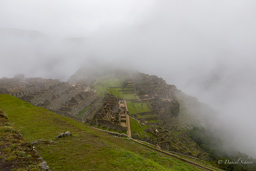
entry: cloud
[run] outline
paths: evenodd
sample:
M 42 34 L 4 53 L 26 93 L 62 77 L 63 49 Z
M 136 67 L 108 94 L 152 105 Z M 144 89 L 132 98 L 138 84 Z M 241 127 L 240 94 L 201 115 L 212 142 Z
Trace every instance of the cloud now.
M 65 80 L 80 67 L 86 65 L 93 65 L 97 63 L 136 69 L 151 74 L 158 75 L 185 92 L 196 97 L 201 101 L 209 104 L 220 113 L 218 117 L 224 131 L 232 137 L 232 142 L 238 148 L 256 154 L 256 140 L 253 135 L 255 116 L 255 108 L 256 92 L 255 64 L 256 27 L 255 21 L 256 15 L 256 2 L 251 0 L 237 1 L 218 1 L 214 0 L 204 1 L 200 0 L 168 1 L 145 0 L 139 1 L 122 1 L 118 0 L 106 1 L 78 1 L 58 0 L 54 1 L 44 0 L 38 1 L 26 0 L 22 1 L 8 0 L 1 0 L 0 5 L 0 28 L 15 28 L 20 30 L 20 34 L 12 32 L 7 36 L 0 31 L 0 77 L 7 76 L 12 76 L 17 73 L 24 73 L 28 76 L 39 76 L 55 78 Z M 44 35 L 36 38 L 33 30 L 39 31 L 39 35 Z

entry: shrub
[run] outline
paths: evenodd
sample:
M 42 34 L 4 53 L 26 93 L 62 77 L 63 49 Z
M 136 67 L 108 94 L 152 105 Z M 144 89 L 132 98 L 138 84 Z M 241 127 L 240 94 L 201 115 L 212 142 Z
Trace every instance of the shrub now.
M 21 157 L 25 157 L 26 155 L 27 154 L 23 151 L 17 151 L 17 156 Z
M 0 128 L 0 132 L 14 132 L 14 128 L 10 126 L 4 126 Z
M 7 161 L 11 161 L 16 160 L 17 156 L 13 155 L 11 156 L 10 156 L 5 160 Z
M 7 153 L 10 153 L 11 151 L 11 149 L 9 148 L 5 148 L 3 151 Z

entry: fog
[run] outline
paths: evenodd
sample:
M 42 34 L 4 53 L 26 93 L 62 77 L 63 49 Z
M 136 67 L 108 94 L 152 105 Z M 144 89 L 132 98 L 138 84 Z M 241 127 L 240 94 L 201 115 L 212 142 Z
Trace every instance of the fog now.
M 134 1 L 115 0 L 107 1 L 90 0 L 79 1 L 57 0 L 53 1 L 45 0 L 34 1 L 30 0 L 0 0 L 0 77 L 11 77 L 18 73 L 23 73 L 28 77 L 40 76 L 47 78 L 55 78 L 65 81 L 79 68 L 85 66 L 94 66 L 100 68 L 104 65 L 115 67 L 122 67 L 160 76 L 170 84 L 174 84 L 182 91 L 197 98 L 202 102 L 207 103 L 218 112 L 216 124 L 231 145 L 240 150 L 256 157 L 256 140 L 254 131 L 256 127 L 255 105 L 256 99 L 256 52 L 255 48 L 256 42 L 256 2 L 247 0 L 205 1 L 201 0 L 167 1 L 146 0 Z

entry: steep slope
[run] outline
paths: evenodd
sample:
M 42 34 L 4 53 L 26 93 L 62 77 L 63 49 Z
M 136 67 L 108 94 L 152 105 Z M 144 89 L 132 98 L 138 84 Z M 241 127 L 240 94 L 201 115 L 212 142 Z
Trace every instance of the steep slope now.
M 168 85 L 163 79 L 156 76 L 135 72 L 129 72 L 125 71 L 119 72 L 114 70 L 91 75 L 82 68 L 70 78 L 77 78 L 76 83 L 85 82 L 89 76 L 93 80 L 90 85 L 91 89 L 97 92 L 97 94 L 104 98 L 106 104 L 103 109 L 93 115 L 93 117 L 87 118 L 87 122 L 96 126 L 104 129 L 120 131 L 122 129 L 116 129 L 117 125 L 123 125 L 126 121 L 122 119 L 123 112 L 115 110 L 119 99 L 119 104 L 123 103 L 127 105 L 127 112 L 130 122 L 131 134 L 132 138 L 148 142 L 159 148 L 170 152 L 174 154 L 179 154 L 186 155 L 192 158 L 202 159 L 210 161 L 214 165 L 223 169 L 234 170 L 234 169 L 253 170 L 256 166 L 255 164 L 245 165 L 235 165 L 219 164 L 218 160 L 226 161 L 230 160 L 234 161 L 241 156 L 245 159 L 249 158 L 254 162 L 248 155 L 240 153 L 234 149 L 231 150 L 226 148 L 212 126 L 213 119 L 216 112 L 207 105 L 199 102 L 196 98 L 190 96 L 177 89 L 175 85 Z M 109 94 L 115 96 L 117 100 L 108 100 Z
M 107 98 L 106 93 L 116 96 L 120 101 L 124 100 L 127 105 L 130 119 L 131 133 L 133 138 L 149 142 L 160 147 L 162 149 L 185 154 L 191 156 L 203 159 L 209 159 L 207 154 L 189 137 L 189 130 L 202 123 L 199 121 L 204 118 L 203 115 L 198 115 L 199 111 L 193 112 L 186 109 L 193 101 L 194 109 L 201 105 L 197 102 L 189 99 L 179 90 L 173 85 L 168 85 L 163 79 L 158 77 L 136 72 L 117 72 L 115 71 L 103 73 L 100 75 L 91 75 L 87 72 L 83 74 L 82 70 L 71 77 L 74 78 L 81 78 L 80 82 L 84 82 L 88 77 L 92 78 L 96 81 L 90 84 L 91 90 L 95 90 L 101 97 Z M 104 106 L 104 109 L 94 115 L 94 117 L 86 118 L 92 124 L 114 130 L 118 121 L 118 111 L 114 109 L 117 104 L 110 105 L 111 101 L 114 102 L 113 100 L 104 100 L 106 104 L 108 104 L 113 107 L 108 108 L 108 105 Z M 101 124 L 102 120 L 106 120 L 110 123 L 112 120 L 112 125 Z M 82 75 L 86 76 L 82 79 Z M 76 83 L 80 83 L 78 79 Z M 116 120 L 110 118 L 117 118 Z
M 130 140 L 123 138 L 114 137 L 85 125 L 70 118 L 61 116 L 54 113 L 43 108 L 35 107 L 29 103 L 23 101 L 9 95 L 0 95 L 0 109 L 4 111 L 8 117 L 9 122 L 13 124 L 13 127 L 19 131 L 26 141 L 30 142 L 34 141 L 33 143 L 38 153 L 48 164 L 51 170 L 134 170 L 202 170 L 191 165 L 151 149 L 134 143 Z M 70 131 L 73 135 L 68 137 L 56 138 L 57 135 L 66 131 Z M 35 142 L 37 140 L 48 140 L 53 143 L 42 143 L 43 141 L 39 141 Z
M 40 166 L 43 161 L 40 160 L 38 155 L 36 153 L 31 144 L 27 143 L 22 137 L 18 130 L 15 130 L 12 123 L 8 122 L 8 118 L 2 110 L 0 110 L 0 167 L 1 171 L 6 171 L 18 169 L 29 170 L 38 170 L 41 168 Z

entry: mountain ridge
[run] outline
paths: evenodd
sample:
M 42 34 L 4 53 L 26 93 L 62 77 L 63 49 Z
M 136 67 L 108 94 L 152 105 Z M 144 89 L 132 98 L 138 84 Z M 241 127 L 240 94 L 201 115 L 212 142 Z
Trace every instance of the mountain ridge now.
M 222 153 L 218 152 L 217 148 L 221 144 L 210 144 L 202 138 L 209 139 L 208 132 L 204 133 L 202 129 L 196 129 L 201 127 L 210 128 L 209 119 L 215 112 L 209 107 L 201 103 L 195 98 L 187 95 L 172 85 L 167 84 L 163 79 L 156 76 L 141 73 L 134 71 L 106 68 L 95 72 L 85 69 L 81 69 L 77 72 L 66 82 L 60 82 L 57 80 L 37 78 L 25 78 L 24 75 L 16 75 L 13 79 L 4 78 L 0 79 L 0 94 L 10 94 L 39 107 L 43 107 L 61 115 L 70 117 L 80 122 L 102 129 L 114 132 L 126 133 L 134 139 L 150 143 L 157 148 L 175 153 L 180 153 L 188 156 L 210 161 L 213 165 L 226 169 L 226 166 L 216 164 L 216 159 L 221 158 Z M 216 153 L 209 152 L 208 148 L 213 148 Z M 213 143 L 217 137 L 213 136 Z

